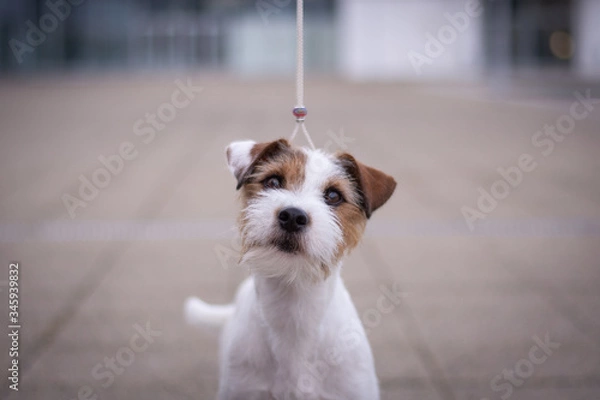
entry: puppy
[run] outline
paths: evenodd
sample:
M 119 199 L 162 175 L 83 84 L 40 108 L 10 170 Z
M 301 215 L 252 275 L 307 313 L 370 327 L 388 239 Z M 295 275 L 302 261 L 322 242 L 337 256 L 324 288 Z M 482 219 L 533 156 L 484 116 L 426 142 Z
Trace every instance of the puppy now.
M 277 399 L 378 400 L 379 391 L 372 353 L 360 319 L 340 276 L 342 258 L 357 245 L 363 233 L 367 219 L 391 197 L 396 185 L 394 179 L 380 171 L 362 164 L 346 153 L 333 156 L 320 151 L 293 147 L 284 139 L 267 143 L 244 141 L 234 142 L 226 148 L 228 166 L 235 177 L 243 206 L 239 220 L 242 245 L 240 264 L 248 269 L 250 277 L 242 283 L 238 290 L 234 304 L 225 306 L 209 305 L 196 298 L 188 299 L 185 306 L 186 319 L 193 324 L 221 330 L 219 400 Z

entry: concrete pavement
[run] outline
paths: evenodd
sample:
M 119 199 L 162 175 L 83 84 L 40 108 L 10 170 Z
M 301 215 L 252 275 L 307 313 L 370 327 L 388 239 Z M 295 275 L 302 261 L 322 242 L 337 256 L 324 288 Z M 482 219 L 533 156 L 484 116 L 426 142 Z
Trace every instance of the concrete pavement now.
M 308 127 L 317 145 L 332 150 L 344 149 L 397 178 L 398 192 L 371 220 L 366 239 L 345 264 L 344 279 L 368 328 L 384 399 L 481 400 L 507 399 L 588 400 L 600 398 L 600 256 L 600 104 L 591 102 L 587 114 L 554 136 L 543 134 L 545 125 L 567 124 L 576 91 L 600 97 L 599 87 L 581 85 L 561 87 L 551 99 L 524 84 L 506 88 L 501 96 L 482 85 L 352 84 L 326 79 L 309 81 L 305 96 L 309 110 Z M 0 256 L 4 281 L 10 261 L 20 262 L 20 391 L 12 393 L 4 383 L 0 395 L 10 399 L 184 399 L 213 399 L 217 388 L 217 340 L 184 324 L 180 313 L 183 300 L 192 293 L 212 302 L 228 302 L 245 274 L 233 262 L 237 245 L 232 227 L 237 211 L 234 182 L 225 165 L 223 149 L 230 141 L 243 138 L 269 140 L 292 133 L 293 84 L 287 81 L 247 82 L 222 76 L 174 74 L 167 75 L 61 76 L 0 82 Z M 389 313 L 376 308 L 383 287 L 395 286 L 403 292 L 402 302 Z M 537 166 L 503 185 L 497 168 L 514 172 L 523 153 Z M 110 176 L 97 171 L 117 153 L 124 161 Z M 480 209 L 481 188 L 492 195 L 496 204 Z M 203 90 L 180 95 L 177 79 Z M 106 187 L 82 188 L 82 182 L 95 180 Z M 76 199 L 72 219 L 64 198 Z M 472 219 L 472 231 L 463 217 L 467 206 Z M 2 365 L 8 367 L 8 352 L 1 350 Z M 2 349 L 9 348 L 8 338 L 2 337 Z M 578 116 L 587 109 L 577 105 Z

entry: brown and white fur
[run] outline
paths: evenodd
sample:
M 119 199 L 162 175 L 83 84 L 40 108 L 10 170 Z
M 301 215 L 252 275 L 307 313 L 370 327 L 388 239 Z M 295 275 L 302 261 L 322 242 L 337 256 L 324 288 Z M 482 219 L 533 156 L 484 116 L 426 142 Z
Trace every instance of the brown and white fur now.
M 240 264 L 248 269 L 251 276 L 240 285 L 234 304 L 223 306 L 209 305 L 196 298 L 188 299 L 185 306 L 186 317 L 190 323 L 211 328 L 223 328 L 221 336 L 219 400 L 277 399 L 378 400 L 379 391 L 372 353 L 366 335 L 354 306 L 340 276 L 342 258 L 356 246 L 372 213 L 389 199 L 397 185 L 394 179 L 380 171 L 358 162 L 349 154 L 330 155 L 318 150 L 293 147 L 284 138 L 270 143 L 243 141 L 231 143 L 226 151 L 229 168 L 237 180 L 237 187 L 241 192 L 242 209 L 239 221 L 242 244 Z

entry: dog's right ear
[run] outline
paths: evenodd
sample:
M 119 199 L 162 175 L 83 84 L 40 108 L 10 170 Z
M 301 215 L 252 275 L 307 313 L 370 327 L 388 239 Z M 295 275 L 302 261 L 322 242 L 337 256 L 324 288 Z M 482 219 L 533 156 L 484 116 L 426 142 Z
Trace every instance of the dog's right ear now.
M 362 198 L 362 207 L 367 218 L 370 218 L 373 212 L 387 202 L 393 193 L 396 187 L 396 182 L 394 178 L 374 168 L 365 165 L 358 161 L 351 155 L 347 153 L 342 153 L 337 156 L 342 166 L 357 185 Z
M 272 142 L 258 143 L 250 140 L 246 141 L 240 141 L 232 142 L 226 149 L 227 162 L 230 170 L 237 180 L 237 185 L 236 190 L 239 190 L 245 182 L 247 178 L 253 171 L 256 165 L 270 158 L 291 147 L 288 141 L 284 139 L 280 139 Z

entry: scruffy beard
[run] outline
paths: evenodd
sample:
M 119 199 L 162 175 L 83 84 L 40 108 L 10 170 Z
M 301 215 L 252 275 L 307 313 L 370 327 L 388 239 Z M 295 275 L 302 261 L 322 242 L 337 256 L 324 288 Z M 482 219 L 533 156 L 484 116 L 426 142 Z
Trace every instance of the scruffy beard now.
M 262 277 L 280 279 L 284 285 L 307 285 L 320 282 L 327 278 L 331 273 L 332 265 L 306 255 L 305 253 L 291 253 L 280 249 L 274 245 L 268 245 L 264 246 L 253 246 L 248 248 L 244 247 L 240 263 L 249 269 L 251 273 Z
M 291 255 L 304 255 L 306 249 L 306 245 L 304 237 L 301 233 L 290 233 L 283 231 L 276 231 L 276 234 L 272 234 L 269 240 L 271 245 L 277 248 L 278 250 Z
M 323 204 L 320 198 L 315 199 L 309 198 L 297 199 L 283 193 L 273 191 L 269 193 L 260 193 L 248 201 L 240 216 L 240 229 L 242 244 L 242 253 L 241 262 L 249 267 L 251 272 L 272 278 L 277 277 L 290 284 L 301 282 L 306 283 L 323 281 L 331 274 L 331 270 L 339 261 L 339 249 L 344 246 L 343 230 L 337 217 L 331 209 Z M 281 229 L 274 217 L 275 211 L 289 204 L 299 204 L 300 208 L 308 210 L 312 220 L 306 231 L 289 233 Z

